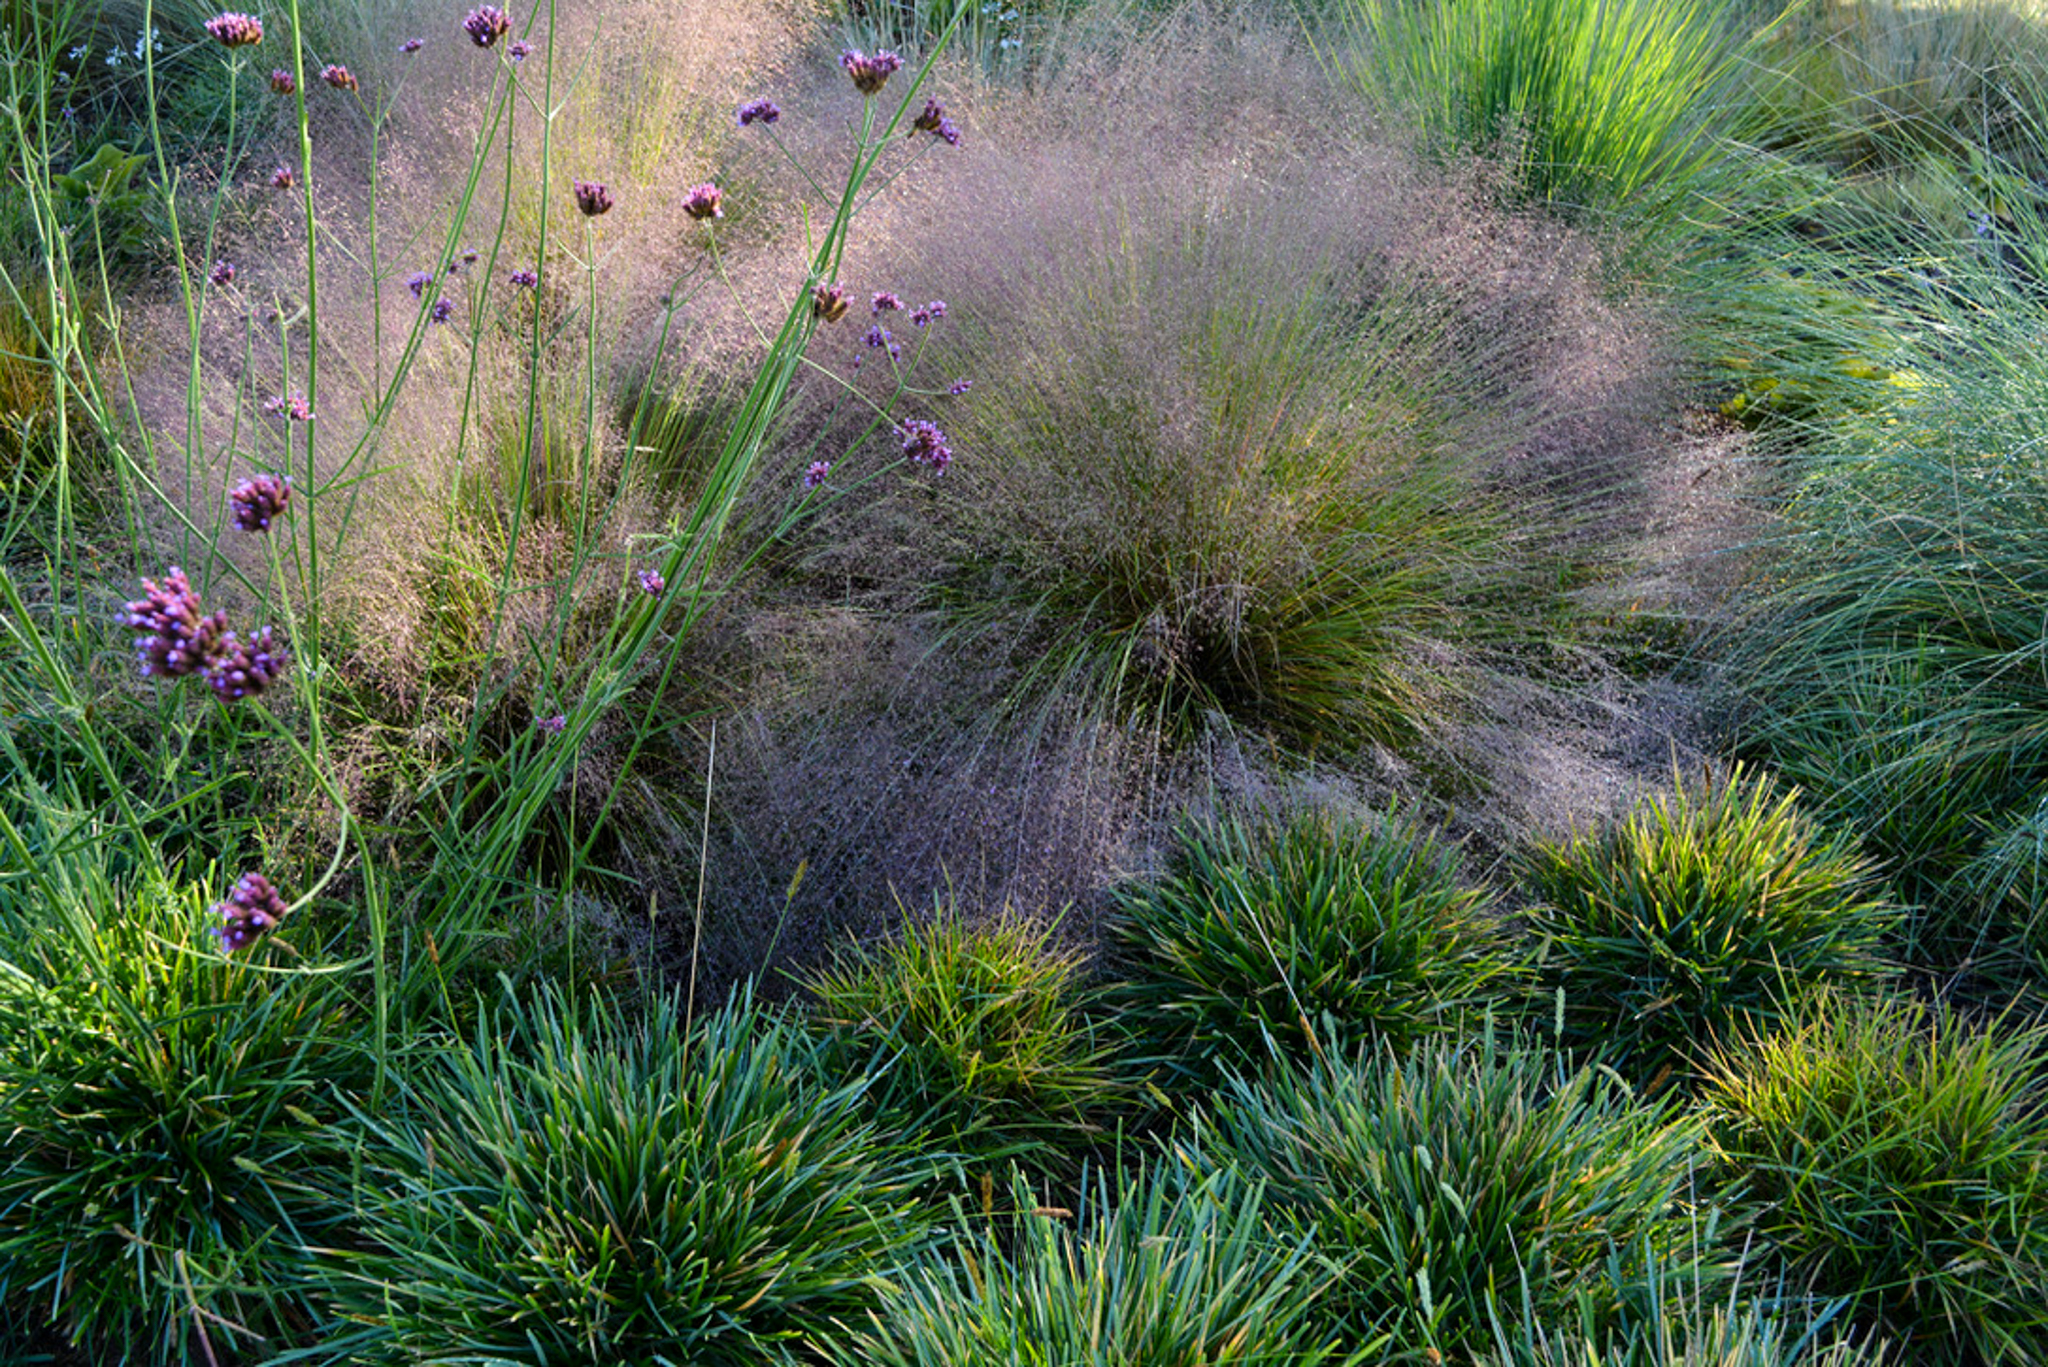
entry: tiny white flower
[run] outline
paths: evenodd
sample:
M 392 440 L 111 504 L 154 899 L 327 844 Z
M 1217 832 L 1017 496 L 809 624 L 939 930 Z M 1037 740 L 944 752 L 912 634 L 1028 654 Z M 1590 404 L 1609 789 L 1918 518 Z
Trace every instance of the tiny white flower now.
M 82 59 L 86 55 L 88 48 L 82 44 L 72 48 L 69 53 L 69 58 L 74 61 Z
M 121 55 L 119 50 L 112 50 L 106 55 L 105 64 L 110 67 L 118 67 L 121 63 Z

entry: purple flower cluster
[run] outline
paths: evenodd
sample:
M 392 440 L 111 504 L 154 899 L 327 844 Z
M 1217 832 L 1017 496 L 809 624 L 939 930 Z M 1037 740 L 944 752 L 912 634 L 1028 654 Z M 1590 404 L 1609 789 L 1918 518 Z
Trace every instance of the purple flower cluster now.
M 447 324 L 453 316 L 454 307 L 451 301 L 444 297 L 438 299 L 430 309 L 429 316 L 432 323 L 437 324 Z
M 636 578 L 641 590 L 650 596 L 659 596 L 666 587 L 664 576 L 658 571 L 651 569 L 637 571 Z
M 960 396 L 968 392 L 972 386 L 972 381 L 964 377 L 953 382 L 948 388 L 947 393 L 952 396 Z
M 229 501 L 238 527 L 249 532 L 263 532 L 268 530 L 272 519 L 284 513 L 290 501 L 290 480 L 266 473 L 238 483 L 229 493 Z
M 260 19 L 245 13 L 235 12 L 224 12 L 206 21 L 203 26 L 208 33 L 223 45 L 232 48 L 260 43 L 265 35 Z
M 236 275 L 236 268 L 231 262 L 224 260 L 216 260 L 209 274 L 209 279 L 214 286 L 223 287 L 232 283 Z
M 595 217 L 608 212 L 614 205 L 614 200 L 606 185 L 600 182 L 574 180 L 573 191 L 578 207 L 586 216 Z
M 944 300 L 935 300 L 912 312 L 910 318 L 913 325 L 922 328 L 930 322 L 945 318 L 947 306 Z
M 466 249 L 455 258 L 449 261 L 446 267 L 446 272 L 451 275 L 458 274 L 462 265 L 473 265 L 479 259 L 479 252 L 474 249 Z
M 683 202 L 683 209 L 692 219 L 701 220 L 723 216 L 721 205 L 722 192 L 718 186 L 707 182 L 691 188 Z
M 292 72 L 281 68 L 272 70 L 269 80 L 270 89 L 276 94 L 283 96 L 292 95 L 296 90 L 295 78 Z
M 211 929 L 225 952 L 233 952 L 246 947 L 262 934 L 275 928 L 288 910 L 280 893 L 266 877 L 258 872 L 242 875 L 225 900 L 212 909 L 222 917 L 222 925 Z
M 272 188 L 280 190 L 290 190 L 295 184 L 295 175 L 289 167 L 279 165 L 273 172 L 269 181 Z
M 289 665 L 289 653 L 274 643 L 271 627 L 266 626 L 254 632 L 247 643 L 239 642 L 232 630 L 226 633 L 205 674 L 205 681 L 222 701 L 228 703 L 263 692 L 284 674 Z
M 336 64 L 328 64 L 321 72 L 321 79 L 331 87 L 342 90 L 353 91 L 358 89 L 358 80 L 347 67 Z
M 876 324 L 870 328 L 863 338 L 866 345 L 871 348 L 886 348 L 892 359 L 900 360 L 900 346 L 895 340 L 892 332 Z
M 837 283 L 827 286 L 821 283 L 813 289 L 812 304 L 814 315 L 825 322 L 836 322 L 846 314 L 850 305 L 845 288 Z
M 923 419 L 912 419 L 902 424 L 897 430 L 900 437 L 902 454 L 913 463 L 928 465 L 937 474 L 943 475 L 953 456 L 946 436 L 936 424 Z
M 878 291 L 871 298 L 871 314 L 876 316 L 885 311 L 900 311 L 906 306 L 898 295 L 888 291 Z
M 817 461 L 810 464 L 803 479 L 805 489 L 816 489 L 824 483 L 831 468 L 831 463 L 826 461 Z
M 761 98 L 742 104 L 738 110 L 738 127 L 745 128 L 756 122 L 771 125 L 780 119 L 782 111 L 771 99 Z
M 889 76 L 901 68 L 903 60 L 896 52 L 884 49 L 869 55 L 856 50 L 848 50 L 842 53 L 840 63 L 863 96 L 872 96 L 882 89 Z
M 527 269 L 513 270 L 508 277 L 509 283 L 514 286 L 529 289 L 537 288 L 539 277 L 536 271 Z
M 548 717 L 536 718 L 534 724 L 537 729 L 548 735 L 560 735 L 566 728 L 567 720 L 565 714 L 559 713 Z
M 951 146 L 960 146 L 961 135 L 958 129 L 946 116 L 943 106 L 937 101 L 928 99 L 921 114 L 913 120 L 913 130 L 930 132 Z
M 146 634 L 135 637 L 134 644 L 142 674 L 176 679 L 202 671 L 217 652 L 226 633 L 225 613 L 203 614 L 198 599 L 182 569 L 173 565 L 161 584 L 144 578 L 145 597 L 126 603 L 122 623 Z
M 424 45 L 424 39 L 420 37 L 413 37 L 403 42 L 400 46 L 399 50 L 402 54 L 409 55 L 420 51 Z
M 265 412 L 273 416 L 287 416 L 291 421 L 310 422 L 314 416 L 307 399 L 301 394 L 284 395 L 280 394 L 264 400 L 263 407 Z
M 522 63 L 535 50 L 532 44 L 524 40 L 514 40 L 507 49 L 510 60 L 515 64 Z
M 472 9 L 464 20 L 463 27 L 478 48 L 490 48 L 510 31 L 510 20 L 504 10 L 495 5 L 485 4 Z
M 425 289 L 435 278 L 432 274 L 422 271 L 416 271 L 406 276 L 404 283 L 416 299 L 422 298 Z

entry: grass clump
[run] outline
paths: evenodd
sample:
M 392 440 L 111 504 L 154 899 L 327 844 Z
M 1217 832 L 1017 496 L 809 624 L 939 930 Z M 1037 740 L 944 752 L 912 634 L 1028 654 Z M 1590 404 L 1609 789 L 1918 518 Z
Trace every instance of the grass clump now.
M 868 1070 L 877 1079 L 870 1095 L 891 1128 L 922 1143 L 981 1162 L 1010 1158 L 1035 1168 L 1058 1167 L 1063 1153 L 1099 1130 L 1092 1120 L 1112 1089 L 1107 1047 L 1084 1012 L 1093 994 L 1082 988 L 1080 962 L 1053 946 L 1054 924 L 1036 925 L 1011 912 L 977 927 L 944 910 L 883 944 L 850 951 L 809 979 L 817 1020 L 833 1038 L 833 1055 L 852 1071 Z
M 1083 1192 L 1079 1213 L 1042 1206 L 1023 1182 L 1012 1192 L 1021 1215 L 1014 1231 L 969 1234 L 945 1257 L 929 1257 L 903 1281 L 869 1329 L 850 1342 L 837 1361 L 891 1367 L 954 1367 L 968 1363 L 1114 1363 L 1130 1367 L 1176 1367 L 1191 1363 L 1310 1366 L 1340 1359 L 1322 1307 L 1331 1267 L 1301 1234 L 1276 1235 L 1264 1228 L 1262 1189 L 1227 1169 L 1196 1171 L 1162 1158 L 1137 1176 L 1099 1180 Z
M 1690 1053 L 1739 1025 L 1774 1019 L 1821 983 L 1869 981 L 1883 972 L 1882 941 L 1901 919 L 1898 910 L 1870 896 L 1870 868 L 1845 835 L 1826 831 L 1794 807 L 1796 793 L 1780 791 L 1768 775 L 1747 775 L 1738 767 L 1725 777 L 1654 799 L 1619 824 L 1560 843 L 1539 845 L 1524 858 L 1524 883 L 1541 902 L 1527 913 L 1531 930 L 1540 937 L 1543 981 L 1563 994 L 1563 1038 L 1576 1048 L 1601 1048 L 1641 1077 L 1682 1066 Z
M 1457 1357 L 1483 1349 L 1496 1323 L 1554 1324 L 1580 1318 L 1603 1331 L 1659 1277 L 1678 1285 L 1717 1286 L 1720 1274 L 1692 1243 L 1697 1232 L 1686 1202 L 1689 1173 L 1701 1151 L 1698 1123 L 1643 1107 L 1623 1088 L 1591 1070 L 1564 1071 L 1555 1057 L 1489 1035 L 1462 1045 L 1430 1044 L 1403 1062 L 1384 1055 L 1324 1063 L 1259 1084 L 1238 1080 L 1227 1085 L 1199 1142 L 1204 1152 L 1268 1183 L 1283 1228 L 1314 1232 L 1317 1247 L 1345 1265 L 1337 1293 L 1351 1340 L 1359 1345 L 1384 1334 L 1391 1353 Z
M 337 1089 L 367 1082 L 370 1034 L 332 976 L 275 974 L 225 959 L 205 931 L 205 897 L 156 868 L 114 880 L 92 858 L 56 855 L 67 897 L 29 913 L 12 904 L 0 929 L 0 1123 L 8 1137 L 0 1167 L 0 1287 L 11 1308 L 103 1360 L 209 1364 L 257 1335 L 288 1343 L 320 1320 L 303 1247 L 322 1242 L 346 1213 L 349 1173 L 330 1131 L 346 1118 Z M 63 844 L 96 838 L 80 827 Z
M 1336 61 L 1342 76 L 1402 118 L 1419 121 L 1425 140 L 1448 152 L 1491 154 L 1504 146 L 1514 153 L 1516 189 L 1534 200 L 1607 210 L 1657 201 L 1675 205 L 1702 182 L 1714 163 L 1705 117 L 1728 63 L 1720 39 L 1719 7 L 1700 0 L 1464 0 L 1437 5 L 1409 5 L 1390 0 L 1350 0 L 1341 12 L 1352 40 Z
M 1161 875 L 1117 891 L 1127 981 L 1120 990 L 1128 1014 L 1172 1056 L 1201 1072 L 1258 1065 L 1275 1053 L 1299 1061 L 1385 1043 L 1400 1052 L 1428 1034 L 1454 1027 L 1477 1009 L 1507 966 L 1498 924 L 1460 875 L 1456 851 L 1409 819 L 1356 823 L 1324 813 L 1305 812 L 1255 826 L 1232 821 L 1184 828 Z
M 363 1230 L 379 1250 L 338 1294 L 356 1316 L 380 1327 L 408 1361 L 545 1364 L 566 1361 L 731 1364 L 801 1361 L 835 1322 L 858 1317 L 924 1232 L 893 1154 L 877 1147 L 858 1115 L 863 1083 L 827 1086 L 808 1037 L 741 997 L 690 1030 L 672 1007 L 630 1020 L 600 1002 L 579 1010 L 547 990 L 529 1003 L 510 998 L 480 1020 L 474 1041 L 410 1080 L 392 1118 L 368 1120 L 379 1153 L 364 1186 Z
M 1775 1032 L 1748 1034 L 1717 1052 L 1707 1068 L 1711 1143 L 1753 1212 L 1762 1246 L 1792 1282 L 1823 1296 L 1847 1298 L 1857 1318 L 1905 1344 L 1913 1360 L 2032 1364 L 2048 1357 L 2048 1118 L 2040 1085 L 2048 1064 L 2048 1029 L 1974 1025 L 1910 999 L 1873 1003 L 1834 999 L 1807 1010 Z

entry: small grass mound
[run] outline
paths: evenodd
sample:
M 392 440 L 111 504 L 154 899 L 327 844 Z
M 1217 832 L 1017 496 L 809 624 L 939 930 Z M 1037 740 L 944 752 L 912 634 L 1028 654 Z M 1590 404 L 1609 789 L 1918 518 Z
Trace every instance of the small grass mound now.
M 862 1084 L 832 1087 L 820 1080 L 814 1046 L 799 1029 L 768 1019 L 744 996 L 688 1032 L 670 1008 L 627 1022 L 602 1003 L 577 1011 L 551 990 L 530 1003 L 509 999 L 480 1023 L 475 1040 L 413 1080 L 394 1118 L 370 1122 L 380 1154 L 363 1187 L 363 1232 L 378 1250 L 341 1295 L 356 1318 L 380 1326 L 408 1360 L 508 1363 L 763 1364 L 803 1360 L 833 1323 L 858 1318 L 925 1231 L 902 1177 L 858 1117 Z
M 1610 1058 L 1643 1078 L 1682 1066 L 1694 1051 L 1737 1026 L 1777 1018 L 1788 1004 L 1821 983 L 1872 982 L 1884 971 L 1880 945 L 1901 913 L 1869 895 L 1869 867 L 1847 838 L 1824 831 L 1795 808 L 1795 793 L 1781 793 L 1767 775 L 1745 775 L 1739 767 L 1724 778 L 1650 801 L 1625 821 L 1565 842 L 1537 846 L 1525 859 L 1525 884 L 1542 902 L 1528 913 L 1531 930 L 1541 938 L 1542 983 L 1563 993 L 1563 1039 L 1575 1048 L 1605 1048 Z
M 1761 1247 L 1782 1264 L 1787 1280 L 1823 1296 L 1848 1298 L 1860 1319 L 1908 1346 L 1911 1361 L 2026 1363 L 2048 1360 L 2048 1108 L 2040 1086 L 2048 1071 L 2048 1027 L 1978 1027 L 1912 1000 L 1873 1003 L 1829 999 L 1773 1032 L 1748 1035 L 1718 1052 L 1708 1064 L 1705 1096 L 1712 1144 L 1753 1211 Z
M 905 1280 L 871 1330 L 860 1335 L 838 1362 L 887 1367 L 956 1367 L 971 1363 L 1115 1363 L 1125 1367 L 1176 1367 L 1196 1363 L 1288 1364 L 1299 1367 L 1340 1360 L 1322 1307 L 1331 1269 L 1300 1234 L 1277 1236 L 1265 1230 L 1261 1188 L 1226 1169 L 1198 1173 L 1164 1159 L 1137 1177 L 1098 1184 L 1085 1194 L 1078 1213 L 1042 1206 L 1021 1182 L 1013 1192 L 1021 1223 L 1000 1240 L 993 1234 L 971 1235 L 952 1257 L 929 1260 Z
M 1113 1089 L 1104 1045 L 1084 1012 L 1089 1000 L 1078 961 L 1052 944 L 1055 927 L 1008 914 L 977 927 L 942 908 L 940 914 L 884 943 L 847 952 L 808 983 L 817 1000 L 814 1019 L 830 1033 L 835 1066 L 878 1077 L 870 1096 L 890 1130 L 981 1163 L 1010 1158 L 1039 1169 L 1060 1166 L 1064 1153 L 1099 1130 L 1092 1120 Z
M 1317 1246 L 1345 1265 L 1338 1292 L 1351 1333 L 1360 1345 L 1384 1333 L 1392 1356 L 1420 1359 L 1426 1349 L 1457 1360 L 1492 1343 L 1493 1325 L 1585 1323 L 1604 1333 L 1629 1301 L 1649 1301 L 1653 1282 L 1708 1289 L 1722 1280 L 1703 1254 L 1684 1196 L 1689 1172 L 1702 1154 L 1698 1123 L 1641 1106 L 1625 1090 L 1592 1071 L 1562 1072 L 1555 1055 L 1506 1045 L 1489 1036 L 1461 1047 L 1431 1044 L 1404 1062 L 1383 1057 L 1327 1063 L 1259 1085 L 1239 1079 L 1228 1084 L 1198 1142 L 1204 1152 L 1268 1183 L 1283 1228 L 1313 1232 Z
M 1254 827 L 1234 822 L 1184 829 L 1161 877 L 1124 886 L 1117 894 L 1128 981 L 1120 988 L 1127 1014 L 1171 1056 L 1202 1072 L 1260 1064 L 1273 1052 L 1302 1061 L 1382 1042 L 1404 1050 L 1424 1035 L 1453 1026 L 1478 1007 L 1507 966 L 1498 924 L 1482 906 L 1483 894 L 1460 879 L 1456 852 L 1407 818 L 1359 825 L 1312 811 Z

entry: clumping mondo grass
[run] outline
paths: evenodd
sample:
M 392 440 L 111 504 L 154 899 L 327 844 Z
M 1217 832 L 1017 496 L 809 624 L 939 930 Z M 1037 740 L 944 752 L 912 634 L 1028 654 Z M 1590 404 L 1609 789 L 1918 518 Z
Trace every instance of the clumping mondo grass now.
M 1083 987 L 1081 963 L 1052 944 L 1055 924 L 1035 924 L 1008 910 L 986 925 L 970 926 L 956 911 L 942 906 L 928 922 L 912 922 L 890 941 L 842 953 L 837 962 L 807 979 L 816 1000 L 813 1019 L 830 1037 L 834 1072 L 869 1072 L 876 1079 L 868 1095 L 889 1129 L 936 1151 L 956 1153 L 981 1163 L 1008 1158 L 1038 1169 L 1061 1164 L 1062 1156 L 1101 1130 L 1094 1119 L 1113 1095 L 1108 1048 L 1085 1012 L 1095 994 Z
M 1690 1174 L 1701 1151 L 1698 1123 L 1643 1106 L 1612 1079 L 1590 1070 L 1566 1071 L 1557 1055 L 1504 1042 L 1489 1033 L 1460 1045 L 1431 1042 L 1403 1061 L 1385 1055 L 1327 1061 L 1256 1084 L 1242 1079 L 1227 1083 L 1197 1141 L 1198 1150 L 1266 1182 L 1282 1228 L 1313 1232 L 1316 1246 L 1345 1267 L 1336 1291 L 1349 1341 L 1361 1346 L 1383 1334 L 1391 1351 L 1420 1358 L 1428 1349 L 1452 1358 L 1484 1349 L 1496 1324 L 1585 1322 L 1603 1333 L 1630 1304 L 1647 1301 L 1651 1282 L 1714 1290 L 1723 1275 L 1710 1250 L 1714 1234 L 1687 1204 Z
M 208 929 L 229 949 L 237 923 L 208 925 L 207 895 L 148 863 L 118 877 L 109 872 L 109 833 L 78 817 L 45 854 L 44 877 L 63 888 L 62 899 L 8 898 L 0 934 L 0 1125 L 7 1136 L 0 1172 L 0 1290 L 12 1311 L 52 1327 L 96 1360 L 191 1364 L 228 1360 L 258 1339 L 289 1346 L 322 1316 L 304 1247 L 323 1242 L 347 1214 L 350 1182 L 339 1088 L 369 1086 L 373 1040 L 366 1014 L 353 1008 L 335 974 L 279 972 L 225 959 Z M 10 840 L 9 859 L 27 848 Z
M 1269 1231 L 1261 1186 L 1226 1168 L 1199 1168 L 1162 1155 L 1136 1176 L 1097 1178 L 1085 1186 L 1076 1211 L 1045 1207 L 1022 1180 L 1013 1189 L 1018 1228 L 965 1234 L 956 1244 L 932 1253 L 900 1279 L 867 1329 L 847 1339 L 835 1362 L 896 1367 L 953 1367 L 980 1363 L 1117 1364 L 1121 1367 L 1182 1367 L 1189 1363 L 1297 1367 L 1342 1360 L 1324 1305 L 1334 1268 L 1303 1234 Z
M 1116 890 L 1125 980 L 1117 991 L 1126 1015 L 1169 1056 L 1200 1073 L 1259 1065 L 1275 1054 L 1301 1062 L 1385 1043 L 1400 1052 L 1428 1034 L 1455 1028 L 1477 1013 L 1507 967 L 1500 923 L 1460 874 L 1457 851 L 1409 818 L 1356 822 L 1323 812 L 1307 811 L 1254 826 L 1231 820 L 1183 828 L 1160 875 Z
M 1793 1284 L 1849 1301 L 1858 1319 L 1899 1341 L 1913 1361 L 2037 1363 L 2048 1359 L 2048 1104 L 2041 1089 L 2048 1072 L 2048 1026 L 1975 1025 L 1918 1002 L 1825 1000 L 1775 1030 L 1732 1041 L 1709 1061 L 1705 1097 L 1712 1147 L 1754 1218 L 1760 1248 Z
M 727 1364 L 806 1361 L 836 1325 L 860 1316 L 926 1233 L 895 1152 L 879 1147 L 858 1116 L 864 1082 L 826 1083 L 807 1035 L 741 996 L 690 1029 L 673 1001 L 644 1019 L 624 1019 L 604 1000 L 576 1008 L 550 988 L 529 1001 L 509 996 L 479 1022 L 474 1039 L 411 1076 L 391 1115 L 363 1117 L 374 1141 L 361 1192 L 363 1231 L 377 1250 L 337 1276 L 333 1292 L 355 1318 L 377 1327 L 407 1362 Z
M 1649 204 L 1675 208 L 1702 185 L 1717 157 L 1707 134 L 1707 115 L 1730 62 L 1720 38 L 1720 7 L 1705 0 L 1447 0 L 1443 4 L 1411 5 L 1392 0 L 1350 0 L 1343 12 L 1348 42 L 1334 57 L 1342 74 L 1396 117 L 1419 120 L 1424 137 L 1443 151 L 1489 153 L 1505 147 L 1515 155 L 1518 191 L 1565 206 L 1640 212 Z
M 1795 792 L 1781 792 L 1768 775 L 1747 775 L 1738 767 L 1726 776 L 1649 800 L 1630 817 L 1592 833 L 1534 847 L 1522 859 L 1524 885 L 1540 901 L 1526 916 L 1538 938 L 1542 985 L 1562 994 L 1562 1038 L 1574 1048 L 1605 1050 L 1611 1060 L 1654 1084 L 1731 1028 L 1778 1018 L 1803 995 L 1826 983 L 1871 983 L 1885 971 L 1880 947 L 1903 913 L 1871 895 L 1870 868 L 1846 834 L 1826 831 L 1795 808 Z
M 1838 1323 L 1840 1302 L 1830 1302 L 1795 1321 L 1731 1294 L 1718 1302 L 1702 1304 L 1698 1297 L 1685 1296 L 1652 1306 L 1650 1317 L 1605 1334 L 1557 1325 L 1521 1324 L 1517 1336 L 1497 1335 L 1497 1352 L 1480 1360 L 1496 1367 L 1877 1367 L 1896 1359 L 1882 1340 L 1844 1330 Z

